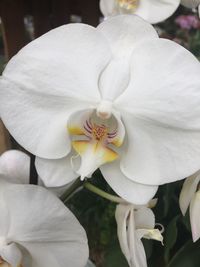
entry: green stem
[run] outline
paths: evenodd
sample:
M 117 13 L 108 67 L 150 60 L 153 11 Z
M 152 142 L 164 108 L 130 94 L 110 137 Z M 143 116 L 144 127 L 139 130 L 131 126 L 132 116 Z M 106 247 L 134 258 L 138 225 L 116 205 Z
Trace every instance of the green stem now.
M 85 182 L 83 186 L 90 191 L 106 199 L 119 204 L 119 203 L 123 203 L 123 204 L 127 203 L 127 202 L 119 197 L 118 197 L 114 195 L 112 195 L 100 189 L 92 184 L 88 182 Z
M 83 182 L 79 179 L 81 178 L 77 178 L 77 180 L 64 192 L 60 198 L 62 202 L 63 200 L 64 204 L 70 196 L 74 193 L 74 191 L 83 185 Z

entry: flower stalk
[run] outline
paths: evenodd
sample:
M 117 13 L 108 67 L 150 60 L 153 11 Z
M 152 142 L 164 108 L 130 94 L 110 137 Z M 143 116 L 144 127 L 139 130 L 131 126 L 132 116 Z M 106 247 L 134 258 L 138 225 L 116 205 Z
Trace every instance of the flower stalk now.
M 108 193 L 88 182 L 85 182 L 84 184 L 84 188 L 85 188 L 94 193 L 106 199 L 119 204 L 119 203 L 123 203 L 123 204 L 127 203 L 126 201 L 121 198 L 114 195 Z
M 60 198 L 62 202 L 63 201 L 65 204 L 66 202 L 73 193 L 84 184 L 83 183 L 80 179 L 81 178 L 77 178 L 77 180 L 64 192 Z

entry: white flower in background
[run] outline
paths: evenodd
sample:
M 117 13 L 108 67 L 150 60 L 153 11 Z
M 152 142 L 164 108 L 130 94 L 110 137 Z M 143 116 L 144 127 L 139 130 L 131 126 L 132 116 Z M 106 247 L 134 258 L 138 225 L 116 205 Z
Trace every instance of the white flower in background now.
M 188 208 L 190 205 L 190 211 L 189 209 L 190 214 L 190 218 L 192 233 L 193 241 L 196 242 L 200 237 L 200 191 L 198 187 L 200 182 L 200 171 L 198 171 L 198 172 L 191 176 L 186 179 L 183 185 L 180 196 L 179 201 L 181 211 L 183 215 L 185 215 Z
M 82 24 L 71 24 L 60 27 L 49 32 L 29 44 L 18 53 L 8 64 L 0 81 L 0 113 L 3 120 L 10 132 L 19 143 L 36 156 L 36 169 L 47 187 L 63 186 L 78 177 L 89 177 L 99 167 L 107 182 L 120 196 L 129 202 L 137 204 L 146 204 L 153 196 L 157 189 L 157 185 L 171 182 L 190 175 L 199 169 L 200 155 L 200 64 L 190 52 L 174 42 L 164 39 L 159 39 L 157 34 L 151 25 L 136 16 L 123 15 L 114 17 L 105 21 L 96 28 Z
M 0 175 L 3 175 L 8 182 L 20 184 L 29 184 L 30 168 L 30 157 L 26 154 L 20 151 L 16 150 L 11 150 L 4 152 L 0 157 Z
M 157 23 L 163 21 L 169 17 L 175 12 L 178 7 L 180 3 L 180 0 L 100 0 L 100 7 L 101 11 L 105 17 L 107 17 L 120 14 L 134 14 L 139 16 L 151 23 Z
M 9 150 L 5 152 L 0 156 L 0 174 L 3 175 L 8 182 L 20 184 L 29 184 L 30 180 L 30 156 L 23 152 L 18 150 Z M 71 186 L 71 183 L 61 187 L 55 187 L 46 188 L 56 195 L 60 196 L 66 191 L 69 186 Z M 45 187 L 45 186 L 40 177 L 38 177 L 38 185 Z
M 30 185 L 18 185 L 5 182 L 0 176 L 0 211 L 1 215 L 0 228 L 0 253 L 1 261 L 0 266 L 19 267 L 50 267 L 48 266 L 63 267 L 69 266 L 78 267 L 84 267 L 88 258 L 88 248 L 86 235 L 84 230 L 75 217 L 64 205 L 61 201 L 50 192 L 38 186 Z
M 181 4 L 186 7 L 189 8 L 194 9 L 198 8 L 198 12 L 200 16 L 200 0 L 181 0 Z
M 139 208 L 135 209 L 134 205 L 129 205 L 119 204 L 116 209 L 115 215 L 117 223 L 117 230 L 120 246 L 122 251 L 126 258 L 128 262 L 130 267 L 147 267 L 147 263 L 145 251 L 142 243 L 141 238 L 152 239 L 163 242 L 163 238 L 161 233 L 158 229 L 154 229 L 155 225 L 155 217 L 151 209 L 144 206 Z

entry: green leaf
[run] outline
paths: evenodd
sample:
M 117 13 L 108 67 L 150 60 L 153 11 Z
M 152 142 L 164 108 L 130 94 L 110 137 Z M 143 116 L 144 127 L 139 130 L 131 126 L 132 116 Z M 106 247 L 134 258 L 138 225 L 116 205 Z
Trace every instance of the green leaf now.
M 167 266 L 168 267 L 199 267 L 200 265 L 200 241 L 193 243 L 192 241 L 188 241 L 175 255 Z
M 168 263 L 170 255 L 170 251 L 176 243 L 178 230 L 177 229 L 177 222 L 180 216 L 181 215 L 177 215 L 177 216 L 173 218 L 167 227 L 166 230 L 164 243 L 165 247 L 164 258 L 165 258 L 165 262 Z
M 103 265 L 105 267 L 112 267 L 110 266 L 119 267 L 129 267 L 129 266 L 124 256 L 121 251 L 120 247 L 118 243 L 115 244 L 107 250 L 105 257 L 105 261 Z

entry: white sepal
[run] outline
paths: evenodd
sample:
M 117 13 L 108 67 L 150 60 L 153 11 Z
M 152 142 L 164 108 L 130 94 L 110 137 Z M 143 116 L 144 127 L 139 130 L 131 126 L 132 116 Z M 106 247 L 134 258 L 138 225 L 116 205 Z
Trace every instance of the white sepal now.
M 187 178 L 184 182 L 179 198 L 179 203 L 182 214 L 185 215 L 191 201 L 197 189 L 197 187 L 200 181 L 200 173 L 198 170 L 198 172 L 191 176 Z
M 115 215 L 117 223 L 117 230 L 120 246 L 122 251 L 126 258 L 128 262 L 130 267 L 146 267 L 147 265 L 146 257 L 144 248 L 142 243 L 141 238 L 153 239 L 163 242 L 162 236 L 158 229 L 154 229 L 155 223 L 155 218 L 153 212 L 145 206 L 138 207 L 135 211 L 134 205 L 128 204 L 127 205 L 123 204 L 119 204 L 116 209 Z
M 200 191 L 197 191 L 194 195 L 191 201 L 190 206 L 190 218 L 192 233 L 193 241 L 196 242 L 200 237 L 200 218 L 199 214 L 200 208 Z

